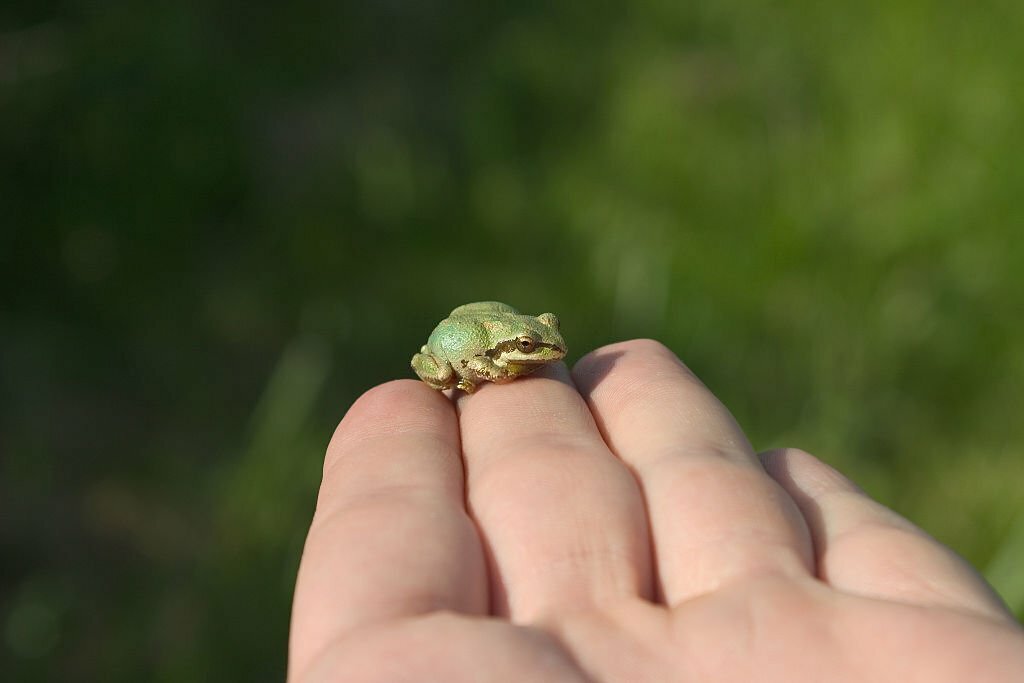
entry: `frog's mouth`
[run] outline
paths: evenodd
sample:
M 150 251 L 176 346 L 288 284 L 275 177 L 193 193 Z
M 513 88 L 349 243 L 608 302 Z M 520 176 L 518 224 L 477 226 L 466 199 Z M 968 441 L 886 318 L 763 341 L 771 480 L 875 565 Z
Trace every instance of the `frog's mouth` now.
M 505 363 L 505 367 L 512 369 L 535 369 L 544 365 L 550 364 L 554 359 L 542 359 L 530 360 L 520 359 L 510 360 Z
M 530 364 L 514 362 L 509 362 L 504 366 L 506 370 L 519 374 L 525 374 L 533 371 L 541 367 L 541 364 L 537 363 L 528 363 Z

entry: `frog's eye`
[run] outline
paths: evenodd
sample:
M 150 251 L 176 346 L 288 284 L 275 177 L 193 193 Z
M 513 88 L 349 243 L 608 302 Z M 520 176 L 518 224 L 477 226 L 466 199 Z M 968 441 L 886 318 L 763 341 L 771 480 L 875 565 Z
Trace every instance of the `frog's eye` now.
M 518 350 L 524 353 L 531 353 L 536 349 L 535 341 L 531 337 L 523 336 L 517 339 L 516 343 Z

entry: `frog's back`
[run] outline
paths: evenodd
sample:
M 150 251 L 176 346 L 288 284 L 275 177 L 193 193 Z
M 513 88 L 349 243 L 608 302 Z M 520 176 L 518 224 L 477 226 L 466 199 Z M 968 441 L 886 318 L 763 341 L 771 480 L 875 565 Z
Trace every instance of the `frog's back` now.
M 455 316 L 447 318 L 437 325 L 429 337 L 426 347 L 432 352 L 442 356 L 451 362 L 455 362 L 466 355 L 467 350 L 480 349 L 486 348 L 488 342 L 487 331 L 482 323 Z
M 488 301 L 464 304 L 452 310 L 450 317 L 466 315 L 480 315 L 500 313 L 520 314 L 518 310 L 511 306 L 501 302 Z

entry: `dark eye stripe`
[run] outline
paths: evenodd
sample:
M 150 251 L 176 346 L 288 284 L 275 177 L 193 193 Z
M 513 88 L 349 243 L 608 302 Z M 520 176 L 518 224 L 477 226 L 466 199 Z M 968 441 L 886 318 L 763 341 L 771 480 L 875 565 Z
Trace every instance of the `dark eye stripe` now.
M 499 344 L 494 349 L 490 349 L 485 352 L 486 357 L 493 358 L 503 353 L 513 350 L 519 350 L 518 339 Z M 534 352 L 543 348 L 562 350 L 558 345 L 536 341 L 534 343 Z

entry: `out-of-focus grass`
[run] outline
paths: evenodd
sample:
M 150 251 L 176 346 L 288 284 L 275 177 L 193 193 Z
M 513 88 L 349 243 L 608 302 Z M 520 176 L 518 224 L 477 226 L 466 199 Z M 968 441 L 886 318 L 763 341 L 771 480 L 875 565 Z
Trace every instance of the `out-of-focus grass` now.
M 986 577 L 1020 618 L 1024 613 L 1024 573 L 1021 569 L 1024 558 L 1024 514 L 1019 514 L 1015 524 L 999 545 L 992 560 L 989 564 L 985 573 Z
M 726 401 L 759 449 L 792 444 L 819 454 L 984 570 L 1020 616 L 1024 614 L 1022 531 L 1024 299 L 1022 82 L 1024 6 L 872 1 L 848 5 L 725 1 L 703 5 L 642 0 L 625 10 L 596 5 L 518 3 L 500 8 L 453 1 L 445 11 L 390 3 L 295 3 L 272 10 L 226 3 L 114 3 L 94 12 L 56 4 L 8 3 L 0 13 L 0 283 L 0 543 L 0 644 L 5 671 L 15 680 L 281 680 L 292 582 L 330 431 L 354 398 L 372 384 L 409 374 L 408 359 L 438 319 L 466 300 L 504 299 L 530 312 L 554 310 L 562 319 L 573 359 L 603 343 L 635 336 L 657 337 L 675 350 Z

